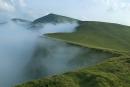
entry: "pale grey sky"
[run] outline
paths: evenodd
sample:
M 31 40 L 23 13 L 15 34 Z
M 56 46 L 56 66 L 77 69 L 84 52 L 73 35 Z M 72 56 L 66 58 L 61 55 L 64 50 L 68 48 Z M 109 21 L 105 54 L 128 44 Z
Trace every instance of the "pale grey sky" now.
M 27 16 L 31 18 L 31 17 L 35 19 L 36 18 L 43 16 L 49 13 L 54 13 L 71 17 L 83 20 L 92 21 L 105 21 L 118 23 L 130 25 L 130 0 L 0 0 L 0 11 L 4 11 L 11 12 L 18 15 Z

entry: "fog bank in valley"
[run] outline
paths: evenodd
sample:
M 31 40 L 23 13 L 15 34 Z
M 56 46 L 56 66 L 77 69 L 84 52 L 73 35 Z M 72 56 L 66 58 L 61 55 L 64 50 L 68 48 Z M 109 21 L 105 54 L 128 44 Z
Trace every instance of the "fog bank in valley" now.
M 35 30 L 31 29 L 27 29 L 10 20 L 10 21 L 6 22 L 8 23 L 2 24 L 0 26 L 0 86 L 3 87 L 9 87 L 12 85 L 16 85 L 14 84 L 19 83 L 27 80 L 26 79 L 25 73 L 27 69 L 28 70 L 26 67 L 31 60 L 39 44 L 40 39 L 42 35 L 48 33 L 65 32 L 70 32 L 74 31 L 74 30 L 77 25 L 78 24 L 61 24 L 57 25 L 49 24 L 46 25 L 40 29 Z M 51 59 L 50 61 L 52 61 Z

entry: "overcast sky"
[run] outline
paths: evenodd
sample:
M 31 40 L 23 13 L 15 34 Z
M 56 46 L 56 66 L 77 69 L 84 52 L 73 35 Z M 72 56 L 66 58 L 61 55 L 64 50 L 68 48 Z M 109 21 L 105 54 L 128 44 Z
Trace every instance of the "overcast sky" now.
M 29 17 L 34 19 L 45 15 L 51 13 L 53 13 L 58 14 L 75 18 L 83 20 L 92 21 L 105 21 L 118 23 L 130 25 L 130 0 L 0 0 L 0 13 L 5 12 L 14 14 L 18 16 Z

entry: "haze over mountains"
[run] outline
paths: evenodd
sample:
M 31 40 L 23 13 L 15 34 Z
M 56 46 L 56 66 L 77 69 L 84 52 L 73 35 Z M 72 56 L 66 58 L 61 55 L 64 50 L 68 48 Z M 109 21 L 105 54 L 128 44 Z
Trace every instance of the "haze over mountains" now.
M 69 22 L 68 19 L 71 19 L 69 18 L 67 19 L 63 17 L 63 18 L 67 20 L 63 20 L 63 24 L 62 22 L 56 24 L 56 23 L 53 19 L 52 22 L 54 23 L 51 23 L 46 20 L 47 22 L 46 26 L 45 23 L 40 24 L 38 23 L 33 24 L 33 22 L 22 19 L 14 18 L 0 25 L 0 32 L 1 30 L 0 39 L 1 41 L 0 46 L 1 50 L 0 51 L 0 62 L 1 60 L 0 66 L 0 70 L 1 82 L 0 86 L 5 87 L 11 87 L 9 86 L 14 85 L 17 83 L 32 79 L 34 79 L 33 77 L 37 78 L 40 76 L 44 76 L 45 75 L 39 74 L 40 73 L 48 72 L 43 68 L 40 69 L 39 68 L 41 67 L 40 65 L 44 63 L 45 61 L 41 62 L 37 62 L 36 61 L 40 59 L 36 59 L 37 60 L 33 62 L 37 64 L 38 63 L 38 67 L 34 68 L 34 69 L 38 69 L 41 71 L 42 72 L 38 72 L 38 75 L 37 77 L 37 70 L 36 72 L 34 70 L 34 75 L 27 76 L 33 72 L 28 71 L 33 69 L 31 66 L 34 66 L 35 64 L 32 65 L 31 61 L 35 60 L 35 53 L 37 56 L 37 50 L 39 53 L 41 48 L 43 50 L 45 50 L 49 48 L 48 44 L 50 44 L 51 47 L 56 46 L 58 47 L 51 49 L 53 50 L 57 53 L 54 54 L 53 53 L 53 52 L 46 54 L 49 55 L 54 55 L 55 58 L 57 58 L 59 54 L 60 56 L 60 51 L 64 51 L 63 52 L 61 52 L 64 56 L 64 53 L 65 47 L 66 49 L 65 53 L 66 52 L 71 49 L 71 46 L 70 48 L 64 45 L 60 44 L 58 46 L 58 42 L 46 40 L 43 34 L 61 32 L 71 32 L 75 31 L 75 27 L 79 26 L 78 25 L 78 23 L 74 21 Z M 73 56 L 70 55 L 70 59 L 71 58 L 76 55 L 77 51 L 79 51 L 79 49 L 74 48 L 76 52 L 72 52 L 72 54 Z M 62 20 L 59 18 L 53 18 L 56 20 Z M 47 66 L 51 69 L 54 66 L 50 67 L 50 65 Z M 52 17 L 53 15 L 51 15 L 53 14 L 47 16 L 49 19 L 49 16 Z M 61 61 L 58 62 L 54 59 L 55 61 L 56 63 L 60 63 Z M 49 60 L 45 62 L 49 64 Z M 38 53 L 38 56 L 43 55 Z M 43 39 L 41 39 L 41 36 L 43 36 Z M 41 56 L 41 58 L 44 58 L 44 56 Z M 42 67 L 47 67 L 43 65 L 42 66 Z M 42 48 L 45 45 L 46 45 L 43 49 Z M 60 17 L 55 15 L 53 16 Z M 43 46 L 42 45 L 42 40 L 43 42 Z M 51 56 L 47 58 L 47 59 L 51 57 Z M 53 71 L 57 72 L 56 70 Z M 46 74 L 49 75 L 49 73 Z M 56 57 L 55 54 L 57 55 Z M 31 65 L 29 64 L 30 63 L 31 63 Z M 53 44 L 54 42 L 54 46 Z M 40 47 L 41 47 L 40 49 L 39 48 Z
M 29 80 L 36 80 L 37 81 L 32 81 L 17 87 L 39 87 L 40 85 L 44 87 L 49 87 L 47 86 L 54 87 L 68 87 L 69 84 L 72 87 L 108 87 L 112 87 L 111 85 L 115 85 L 113 87 L 117 87 L 121 85 L 123 87 L 129 87 L 130 83 L 129 82 L 129 77 L 125 78 L 127 74 L 122 75 L 122 73 L 126 73 L 126 71 L 130 72 L 129 68 L 120 71 L 118 67 L 128 67 L 129 65 L 129 50 L 130 27 L 128 26 L 110 23 L 101 22 L 87 21 L 83 21 L 76 19 L 55 14 L 49 14 L 45 16 L 37 19 L 33 21 L 23 20 L 25 19 L 14 18 L 10 20 L 0 24 L 0 33 L 1 31 L 0 38 L 1 41 L 0 46 L 0 78 L 0 86 L 5 87 L 9 87 L 25 82 Z M 56 76 L 49 78 L 41 80 L 37 80 L 35 79 L 40 79 L 47 76 L 51 76 L 56 74 Z M 106 61 L 110 59 L 111 64 L 117 66 L 111 66 L 108 61 L 102 64 L 103 61 Z M 68 74 L 60 75 L 67 72 L 73 72 Z M 100 79 L 96 79 L 96 81 L 92 78 L 98 78 L 98 75 Z M 77 77 L 79 84 L 75 82 Z M 122 84 L 117 84 L 120 80 Z M 128 62 L 121 62 L 123 61 L 128 61 Z M 114 61 L 119 61 L 119 63 Z M 84 69 L 80 71 L 83 67 Z M 90 78 L 90 81 L 87 79 Z M 84 77 L 82 80 L 82 76 Z M 112 80 L 118 81 L 116 82 Z M 108 82 L 111 81 L 111 83 Z M 110 74 L 110 79 L 109 77 Z
M 130 0 L 58 0 L 0 0 L 0 87 L 130 87 L 130 38 L 130 10 Z
M 50 42 L 54 44 L 48 44 L 48 43 L 44 46 L 48 45 L 50 47 L 49 49 L 41 45 L 38 50 L 38 51 L 31 64 L 32 70 L 30 67 L 33 76 L 45 75 L 49 74 L 50 75 L 57 74 L 61 72 L 66 72 L 66 68 L 67 69 L 69 69 L 67 71 L 71 71 L 70 73 L 66 73 L 62 75 L 58 75 L 43 79 L 39 80 L 31 81 L 27 83 L 17 86 L 18 87 L 33 87 L 41 85 L 44 87 L 50 86 L 51 87 L 104 87 L 119 87 L 117 86 L 125 87 L 129 87 L 130 83 L 128 82 L 130 81 L 129 76 L 128 76 L 130 72 L 128 67 L 129 65 L 129 47 L 130 27 L 126 26 L 117 24 L 101 22 L 83 21 L 76 20 L 78 24 L 78 25 L 75 30 L 75 31 L 68 33 L 59 33 L 54 32 L 54 34 L 46 34 L 46 36 L 50 39 L 54 40 L 54 43 L 50 41 Z M 42 19 L 46 19 L 47 22 L 55 22 L 52 24 L 57 25 L 58 21 L 63 22 L 62 17 L 65 18 L 65 17 L 56 15 L 55 14 L 51 15 L 51 19 L 49 20 L 44 17 L 37 19 L 37 23 L 41 25 L 43 21 L 43 28 L 45 21 Z M 44 57 L 43 61 L 46 61 L 50 60 L 51 64 L 50 66 L 48 62 L 43 64 L 43 67 L 39 63 L 38 61 L 42 61 L 42 59 L 43 55 Z M 55 50 L 50 50 L 51 48 L 55 49 L 56 46 L 56 50 L 61 50 L 57 53 L 61 55 L 61 56 L 57 56 L 55 55 Z M 40 70 L 42 68 L 47 70 L 48 71 L 44 73 L 35 72 Z M 39 66 L 41 67 L 39 70 L 35 69 Z M 56 19 L 52 17 L 60 18 L 61 19 Z M 66 17 L 66 18 L 65 22 L 66 20 L 71 19 Z M 80 67 L 82 67 L 85 66 L 84 70 Z M 59 41 L 58 42 L 58 43 L 55 44 L 55 41 Z M 71 70 L 77 70 L 72 72 Z M 63 46 L 64 43 L 68 43 L 66 44 Z M 62 51 L 65 55 L 63 56 Z M 78 71 L 77 69 L 82 69 Z M 127 76 L 129 78 L 124 78 Z M 76 56 L 75 57 L 75 52 L 76 52 Z M 74 22 L 75 24 L 75 20 L 74 18 Z M 44 41 L 43 39 L 43 43 L 45 43 Z M 57 46 L 57 44 L 61 44 Z M 50 54 L 53 52 L 54 54 Z M 46 54 L 51 53 L 48 55 Z M 61 61 L 64 60 L 64 62 Z M 89 68 L 85 68 L 88 67 L 89 66 Z M 64 66 L 66 67 L 61 67 Z M 37 77 L 32 77 L 35 78 Z

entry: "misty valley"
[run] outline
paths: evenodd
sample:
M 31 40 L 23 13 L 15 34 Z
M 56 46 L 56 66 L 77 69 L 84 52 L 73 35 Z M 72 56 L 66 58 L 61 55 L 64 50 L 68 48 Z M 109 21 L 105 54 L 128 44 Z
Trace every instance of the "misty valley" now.
M 65 41 L 60 40 L 53 38 L 47 36 L 47 34 L 52 33 L 68 33 L 75 32 L 79 24 L 75 21 L 70 20 L 72 21 L 65 20 L 65 22 L 60 21 L 60 23 L 56 20 L 52 22 L 53 23 L 47 21 L 47 23 L 41 24 L 32 24 L 31 22 L 22 20 L 23 19 L 12 19 L 5 23 L 1 23 L 0 26 L 0 78 L 0 87 L 11 87 L 16 85 L 27 81 L 39 79 L 44 77 L 63 74 L 63 73 L 76 70 L 85 67 L 91 66 L 96 64 L 108 58 L 114 57 L 112 56 L 114 55 L 109 52 L 102 51 L 97 49 L 87 48 L 73 44 L 66 43 Z
M 0 87 L 130 87 L 130 14 L 130 0 L 0 0 Z

